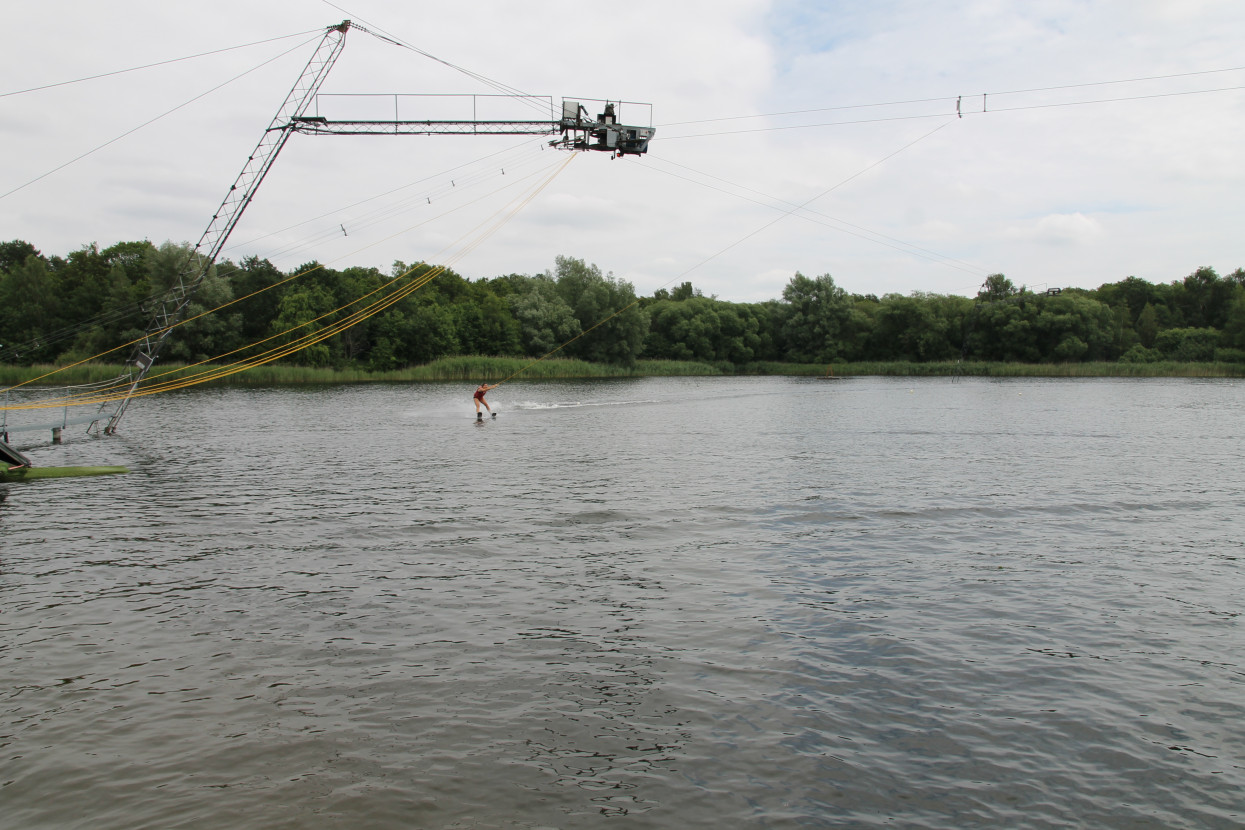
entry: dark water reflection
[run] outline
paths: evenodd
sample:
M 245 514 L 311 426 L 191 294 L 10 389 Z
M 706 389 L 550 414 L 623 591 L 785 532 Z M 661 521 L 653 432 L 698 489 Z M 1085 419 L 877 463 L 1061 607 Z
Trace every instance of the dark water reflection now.
M 30 450 L 38 464 L 126 464 L 131 475 L 0 486 L 0 825 L 16 827 L 584 827 L 612 816 L 632 826 L 1241 827 L 1245 800 L 1241 571 L 1245 474 L 1238 435 L 1245 386 L 1232 382 L 683 379 L 588 383 L 511 383 L 494 393 L 500 418 L 476 425 L 466 385 L 186 393 L 143 401 L 128 414 L 124 436 Z

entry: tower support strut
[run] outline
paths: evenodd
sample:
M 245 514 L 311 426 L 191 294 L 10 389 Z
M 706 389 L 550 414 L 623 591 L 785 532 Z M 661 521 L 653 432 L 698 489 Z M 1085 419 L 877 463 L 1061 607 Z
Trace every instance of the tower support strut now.
M 184 317 L 188 304 L 208 274 L 224 244 L 281 150 L 292 133 L 295 119 L 303 115 L 341 52 L 351 21 L 347 20 L 327 29 L 318 47 L 220 205 L 178 276 L 175 284 L 162 298 L 143 336 L 131 354 L 128 364 L 131 368 L 130 384 L 124 397 L 117 401 L 103 403 L 88 430 L 98 429 L 99 422 L 106 419 L 103 433 L 113 435 L 139 385 L 146 376 L 175 325 Z

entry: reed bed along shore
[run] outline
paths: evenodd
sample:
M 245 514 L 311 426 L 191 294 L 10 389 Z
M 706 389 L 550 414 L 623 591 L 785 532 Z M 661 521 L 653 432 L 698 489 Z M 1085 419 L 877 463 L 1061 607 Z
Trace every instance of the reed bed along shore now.
M 737 375 L 825 376 L 885 376 L 908 377 L 931 376 L 1016 377 L 1138 377 L 1245 378 L 1245 364 L 1160 362 L 1147 364 L 1102 362 L 1092 363 L 1034 364 L 970 362 L 916 362 L 805 364 L 759 362 L 737 365 L 688 361 L 639 361 L 632 367 L 564 359 L 533 360 L 524 358 L 464 356 L 440 359 L 429 364 L 373 373 L 362 369 L 273 365 L 259 366 L 207 381 L 213 385 L 260 386 L 305 384 L 384 383 L 453 381 L 474 382 L 519 379 L 565 379 Z M 125 375 L 125 368 L 116 364 L 84 364 L 63 369 L 48 365 L 24 366 L 0 365 L 0 389 L 20 385 L 43 387 L 99 383 Z M 164 364 L 147 377 L 152 383 L 219 375 L 221 367 Z
M 834 364 L 830 367 L 818 367 L 816 374 L 829 374 L 845 376 L 904 376 L 1049 377 L 1065 378 L 1128 377 L 1245 378 L 1245 365 L 1225 363 L 1187 363 L 1168 361 L 1144 364 L 1136 363 L 1101 362 L 1044 364 L 988 362 L 948 362 L 924 363 L 906 362 L 877 362 Z M 796 372 L 771 371 L 767 374 L 795 374 Z M 777 367 L 790 364 L 772 364 Z

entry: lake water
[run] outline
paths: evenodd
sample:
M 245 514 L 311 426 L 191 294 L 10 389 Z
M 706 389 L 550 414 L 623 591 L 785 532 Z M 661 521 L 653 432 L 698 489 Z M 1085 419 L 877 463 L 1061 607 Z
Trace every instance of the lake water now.
M 0 826 L 6 828 L 631 828 L 978 827 L 1239 828 L 1245 825 L 1245 488 L 1241 435 L 1245 385 L 1239 381 L 715 378 L 507 384 L 489 394 L 499 418 L 475 424 L 469 384 L 193 391 L 136 400 L 117 436 L 29 449 L 35 464 L 126 464 L 130 475 L 0 485 Z

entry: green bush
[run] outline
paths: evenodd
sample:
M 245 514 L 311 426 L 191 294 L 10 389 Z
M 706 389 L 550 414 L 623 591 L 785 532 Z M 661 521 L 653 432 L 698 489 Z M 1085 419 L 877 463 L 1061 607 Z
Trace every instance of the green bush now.
M 1220 347 L 1215 349 L 1214 354 L 1214 359 L 1215 363 L 1245 364 L 1245 349 Z
M 1213 359 L 1215 349 L 1219 341 L 1219 332 L 1212 328 L 1174 328 L 1160 331 L 1155 339 L 1155 347 L 1169 359 L 1184 362 L 1208 362 Z
M 1162 353 L 1157 349 L 1147 348 L 1139 344 L 1132 347 L 1118 359 L 1118 363 L 1134 364 L 1157 363 L 1163 359 Z

